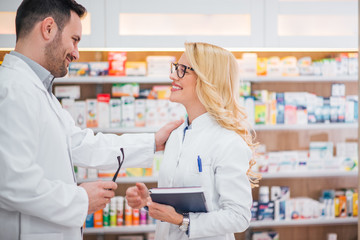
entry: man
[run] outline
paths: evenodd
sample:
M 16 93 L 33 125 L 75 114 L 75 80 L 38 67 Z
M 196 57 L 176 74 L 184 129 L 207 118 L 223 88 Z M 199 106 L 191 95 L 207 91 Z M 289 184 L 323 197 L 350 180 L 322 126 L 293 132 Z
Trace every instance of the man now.
M 117 183 L 101 181 L 77 185 L 73 165 L 92 168 L 117 169 L 118 165 L 117 157 L 120 153 L 120 148 L 124 148 L 125 156 L 123 167 L 146 167 L 151 165 L 154 151 L 162 150 L 170 132 L 182 122 L 170 123 L 155 134 L 113 135 L 105 135 L 100 133 L 95 136 L 90 129 L 82 130 L 76 127 L 69 114 L 64 110 L 51 92 L 51 87 L 54 77 L 62 77 L 66 74 L 69 63 L 79 58 L 78 43 L 80 41 L 82 28 L 80 19 L 87 11 L 73 0 L 24 0 L 17 10 L 16 23 L 16 33 L 17 37 L 15 50 L 5 56 L 0 72 L 0 225 L 0 239 L 10 240 L 14 239 L 31 240 L 81 239 L 81 227 L 85 221 L 86 215 L 104 207 L 114 195 Z

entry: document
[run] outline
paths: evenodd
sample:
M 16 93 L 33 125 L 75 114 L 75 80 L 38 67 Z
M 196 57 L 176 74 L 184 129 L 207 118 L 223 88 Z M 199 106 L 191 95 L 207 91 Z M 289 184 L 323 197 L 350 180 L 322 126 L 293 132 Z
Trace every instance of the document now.
M 153 188 L 149 190 L 152 201 L 157 203 L 169 205 L 173 206 L 178 213 L 183 214 L 181 213 L 198 212 L 207 212 L 206 200 L 204 195 L 204 191 L 202 187 L 176 187 L 172 188 Z

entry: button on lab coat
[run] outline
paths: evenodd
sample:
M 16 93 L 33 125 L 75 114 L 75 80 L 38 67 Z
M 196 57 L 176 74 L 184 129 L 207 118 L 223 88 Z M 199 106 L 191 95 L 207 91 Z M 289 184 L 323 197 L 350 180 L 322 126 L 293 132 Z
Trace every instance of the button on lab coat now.
M 77 186 L 72 164 L 83 167 L 110 169 L 116 170 L 118 166 L 116 156 L 120 155 L 120 147 L 124 147 L 125 155 L 124 167 L 151 167 L 154 147 L 154 134 L 125 135 L 121 137 L 114 135 L 105 135 L 100 133 L 95 136 L 91 130 L 82 130 L 75 126 L 71 116 L 61 106 L 54 95 L 48 93 L 44 87 L 42 82 L 26 63 L 19 58 L 8 54 L 0 68 L 0 193 L 0 239 L 11 240 L 15 239 L 28 240 L 32 239 L 41 240 L 77 240 L 81 239 L 81 232 L 80 228 L 84 223 L 88 209 L 88 198 L 85 189 Z
M 252 203 L 251 186 L 246 173 L 249 167 L 249 161 L 251 157 L 251 151 L 241 136 L 232 131 L 223 128 L 211 117 L 209 113 L 205 113 L 194 120 L 191 129 L 186 131 L 185 137 L 183 141 L 185 123 L 177 129 L 172 132 L 167 142 L 159 174 L 159 187 L 170 187 L 201 186 L 204 188 L 206 201 L 209 213 L 190 213 L 190 220 L 189 237 L 175 225 L 164 222 L 157 221 L 156 232 L 156 239 L 216 239 L 235 239 L 233 233 L 245 231 L 250 224 L 251 213 L 250 209 Z M 202 163 L 202 172 L 199 172 L 197 157 L 200 156 Z

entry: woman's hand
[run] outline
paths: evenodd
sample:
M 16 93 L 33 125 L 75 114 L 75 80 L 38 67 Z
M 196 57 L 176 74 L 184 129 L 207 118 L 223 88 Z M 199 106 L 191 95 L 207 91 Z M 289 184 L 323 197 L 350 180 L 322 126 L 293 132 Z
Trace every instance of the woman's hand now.
M 152 202 L 151 197 L 148 197 L 147 205 L 149 210 L 149 215 L 153 218 L 170 223 L 177 225 L 181 225 L 183 220 L 183 215 L 176 212 L 174 208 L 172 206 L 161 204 L 154 202 Z
M 143 207 L 146 206 L 147 200 L 148 196 L 149 198 L 149 193 L 148 189 L 144 183 L 136 183 L 136 185 L 132 187 L 129 187 L 126 191 L 126 199 L 128 203 L 129 206 L 133 208 L 137 208 L 138 209 Z

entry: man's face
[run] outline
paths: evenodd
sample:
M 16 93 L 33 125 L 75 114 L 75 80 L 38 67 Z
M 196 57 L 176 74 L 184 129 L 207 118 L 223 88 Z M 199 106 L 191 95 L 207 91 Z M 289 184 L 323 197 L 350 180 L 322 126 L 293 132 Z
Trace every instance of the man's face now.
M 48 43 L 45 49 L 46 67 L 55 78 L 63 77 L 67 74 L 69 63 L 79 58 L 78 46 L 78 42 L 80 41 L 82 29 L 80 17 L 75 13 L 71 11 L 71 17 L 68 23 L 64 27 L 62 31 L 58 31 L 52 42 Z

